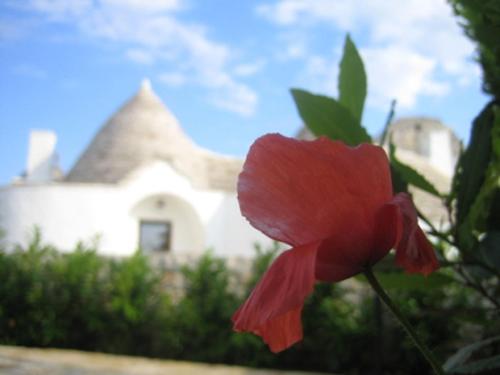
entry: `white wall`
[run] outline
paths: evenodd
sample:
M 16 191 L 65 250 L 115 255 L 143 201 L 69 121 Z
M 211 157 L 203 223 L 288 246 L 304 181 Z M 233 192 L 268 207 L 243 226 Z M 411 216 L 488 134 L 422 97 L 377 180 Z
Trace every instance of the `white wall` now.
M 446 176 L 450 178 L 453 176 L 456 160 L 454 160 L 451 139 L 451 132 L 447 129 L 440 130 L 433 130 L 430 134 L 430 154 L 429 161 L 431 165 Z
M 212 218 L 208 225 L 208 243 L 215 249 L 218 254 L 228 257 L 235 256 L 241 256 L 252 257 L 255 252 L 254 245 L 257 243 L 264 246 L 270 246 L 273 241 L 251 226 L 245 218 L 241 215 L 235 192 L 226 195 L 223 200 L 217 211 Z
M 78 241 L 87 241 L 98 235 L 102 235 L 100 246 L 107 253 L 117 254 L 130 252 L 129 237 L 132 227 L 127 217 L 123 196 L 117 189 L 103 185 L 93 185 L 87 186 L 78 184 L 72 185 L 55 184 L 53 185 L 32 185 L 7 187 L 0 190 L 0 226 L 6 231 L 6 240 L 10 243 L 19 243 L 26 244 L 28 235 L 35 225 L 40 227 L 43 236 L 46 241 L 65 251 L 72 250 Z
M 89 241 L 98 234 L 100 238 L 100 252 L 109 255 L 130 255 L 137 249 L 139 237 L 139 219 L 167 219 L 173 222 L 172 253 L 198 253 L 207 248 L 212 247 L 216 254 L 228 256 L 250 256 L 254 255 L 253 244 L 257 241 L 264 245 L 272 242 L 250 226 L 240 214 L 235 194 L 219 191 L 202 191 L 194 189 L 186 178 L 180 175 L 166 163 L 157 162 L 143 168 L 130 175 L 123 183 L 116 185 L 67 183 L 8 186 L 0 188 L 0 228 L 5 229 L 7 242 L 11 244 L 18 243 L 26 244 L 30 232 L 36 225 L 40 227 L 45 240 L 62 250 L 71 251 L 78 241 Z M 160 196 L 167 204 L 162 212 L 155 209 L 155 202 Z

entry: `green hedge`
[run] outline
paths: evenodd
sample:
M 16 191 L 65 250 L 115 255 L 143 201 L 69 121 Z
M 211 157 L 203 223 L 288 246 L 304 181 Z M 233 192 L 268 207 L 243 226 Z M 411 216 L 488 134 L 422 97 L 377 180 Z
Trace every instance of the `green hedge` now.
M 277 355 L 270 353 L 260 339 L 250 334 L 232 333 L 230 317 L 276 253 L 276 249 L 258 250 L 255 258 L 252 279 L 245 283 L 226 267 L 224 260 L 207 251 L 196 264 L 182 268 L 185 288 L 182 298 L 174 300 L 169 296 L 159 269 L 152 267 L 147 257 L 139 253 L 121 260 L 105 258 L 98 255 L 94 249 L 79 245 L 72 253 L 61 253 L 42 243 L 38 232 L 27 248 L 18 247 L 12 251 L 0 251 L 0 344 L 69 348 L 113 353 L 273 368 L 358 373 L 377 373 L 426 374 L 427 366 L 408 342 L 404 334 L 368 291 L 362 287 L 355 294 L 342 284 L 318 284 L 314 295 L 308 300 L 303 313 L 305 340 L 290 349 Z M 470 306 L 474 302 L 464 289 L 456 290 L 450 286 L 425 291 L 391 290 L 410 318 L 443 360 L 460 345 L 466 321 L 476 335 L 482 336 L 481 316 L 474 316 Z

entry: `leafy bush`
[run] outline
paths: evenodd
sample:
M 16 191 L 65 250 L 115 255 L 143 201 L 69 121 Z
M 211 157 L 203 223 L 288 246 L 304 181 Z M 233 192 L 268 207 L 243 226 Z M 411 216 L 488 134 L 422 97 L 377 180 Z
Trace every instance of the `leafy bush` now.
M 0 344 L 68 348 L 125 354 L 260 367 L 359 374 L 364 373 L 425 374 L 428 368 L 407 340 L 403 332 L 371 293 L 358 280 L 350 284 L 318 284 L 304 307 L 304 340 L 285 352 L 274 356 L 259 338 L 250 334 L 236 334 L 232 331 L 231 316 L 255 282 L 277 254 L 277 248 L 257 249 L 252 268 L 254 277 L 234 290 L 235 275 L 226 266 L 225 261 L 207 252 L 195 263 L 181 268 L 185 286 L 182 295 L 172 302 L 159 270 L 151 266 L 148 258 L 139 253 L 121 260 L 111 259 L 97 255 L 95 249 L 81 244 L 71 253 L 59 253 L 52 247 L 42 243 L 40 233 L 36 231 L 31 243 L 25 248 L 18 247 L 11 252 L 0 251 Z M 473 307 L 479 303 L 475 295 L 455 284 L 431 279 L 425 288 L 415 288 L 411 281 L 403 286 L 397 277 L 380 279 L 402 307 L 408 317 L 443 360 L 473 336 L 480 340 L 488 330 L 498 331 L 498 325 L 491 321 L 486 325 L 482 309 Z M 399 287 L 390 288 L 393 281 Z
M 0 343 L 10 344 L 47 347 L 47 346 L 132 354 L 147 354 L 151 352 L 157 329 L 163 328 L 169 304 L 168 296 L 160 292 L 160 274 L 150 266 L 147 258 L 138 253 L 127 259 L 120 261 L 105 258 L 97 255 L 94 249 L 78 245 L 74 252 L 66 254 L 57 252 L 54 248 L 42 244 L 40 234 L 37 230 L 26 250 L 18 246 L 12 253 L 0 252 L 0 274 L 3 281 L 0 285 Z
M 473 40 L 477 42 L 479 61 L 482 67 L 483 73 L 483 81 L 484 91 L 492 95 L 498 100 L 500 100 L 500 42 L 498 36 L 500 32 L 500 5 L 498 1 L 494 0 L 484 0 L 480 1 L 470 0 L 449 0 L 456 14 L 462 18 L 462 25 L 467 35 Z

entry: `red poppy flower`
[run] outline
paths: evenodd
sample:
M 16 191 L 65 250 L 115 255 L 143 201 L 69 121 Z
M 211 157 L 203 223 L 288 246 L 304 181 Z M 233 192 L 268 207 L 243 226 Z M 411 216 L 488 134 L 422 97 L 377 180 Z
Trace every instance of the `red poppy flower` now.
M 269 268 L 246 301 L 233 316 L 234 329 L 260 335 L 274 353 L 281 351 L 302 339 L 301 313 L 305 299 L 313 290 L 315 281 L 337 282 L 358 274 L 384 257 L 392 248 L 396 248 L 396 263 L 409 272 L 417 272 L 427 275 L 439 267 L 431 245 L 418 225 L 416 211 L 409 195 L 404 193 L 393 196 L 390 171 L 387 156 L 382 148 L 364 143 L 352 149 L 341 142 L 322 138 L 312 141 L 302 141 L 271 133 L 258 139 L 251 148 L 238 181 L 238 196 L 241 212 L 253 226 L 275 240 L 289 244 L 292 248 L 282 253 Z

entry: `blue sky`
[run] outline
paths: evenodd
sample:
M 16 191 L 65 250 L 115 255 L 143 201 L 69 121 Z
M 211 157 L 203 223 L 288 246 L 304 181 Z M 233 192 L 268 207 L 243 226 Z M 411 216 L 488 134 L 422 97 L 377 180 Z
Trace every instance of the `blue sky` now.
M 346 32 L 350 32 L 365 61 L 369 82 L 368 95 L 363 122 L 372 135 L 380 132 L 392 97 L 398 100 L 397 117 L 419 115 L 439 118 L 453 129 L 462 140 L 467 141 L 471 121 L 488 99 L 480 91 L 480 71 L 474 60 L 474 45 L 466 39 L 445 0 L 357 0 L 347 1 L 325 0 L 282 0 L 242 1 L 220 0 L 3 0 L 0 6 L 0 184 L 5 184 L 25 169 L 29 129 L 52 129 L 58 134 L 57 150 L 63 170 L 68 170 L 99 128 L 113 112 L 135 93 L 144 77 L 149 77 L 156 92 L 179 120 L 186 133 L 200 145 L 217 152 L 243 157 L 254 139 L 267 132 L 296 133 L 301 124 L 289 92 L 290 87 L 299 87 L 315 92 L 335 96 L 339 61 Z

